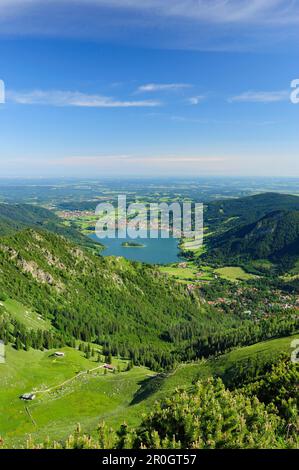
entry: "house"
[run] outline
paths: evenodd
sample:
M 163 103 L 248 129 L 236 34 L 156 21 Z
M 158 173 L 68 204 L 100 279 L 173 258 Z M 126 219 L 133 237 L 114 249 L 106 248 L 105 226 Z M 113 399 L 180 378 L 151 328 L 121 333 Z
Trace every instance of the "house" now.
M 104 366 L 103 366 L 105 369 L 113 371 L 114 369 L 114 367 L 110 364 L 104 364 Z
M 193 292 L 196 287 L 194 284 L 188 284 L 187 287 L 188 292 Z
M 36 397 L 36 395 L 32 393 L 26 393 L 22 395 L 21 394 L 20 399 L 28 401 L 30 400 L 34 400 Z
M 56 357 L 64 357 L 65 355 L 65 353 L 63 352 L 55 352 L 54 355 Z
M 186 262 L 182 262 L 178 264 L 178 267 L 186 269 L 188 266 Z

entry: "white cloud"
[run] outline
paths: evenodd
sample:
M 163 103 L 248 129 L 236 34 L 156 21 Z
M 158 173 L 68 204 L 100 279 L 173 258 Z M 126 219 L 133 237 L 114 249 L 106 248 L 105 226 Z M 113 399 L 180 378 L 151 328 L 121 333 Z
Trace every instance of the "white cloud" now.
M 159 83 L 150 83 L 148 84 L 142 85 L 138 87 L 137 92 L 140 93 L 150 92 L 167 91 L 176 91 L 182 89 L 191 88 L 192 86 L 191 84 L 181 83 L 157 84 Z
M 6 13 L 19 12 L 21 8 L 51 4 L 59 4 L 81 5 L 86 8 L 89 5 L 119 9 L 123 9 L 146 11 L 151 14 L 168 17 L 174 17 L 189 18 L 194 20 L 212 23 L 261 23 L 265 24 L 270 23 L 284 24 L 299 23 L 299 5 L 297 0 L 167 0 L 55 0 L 50 1 L 40 0 L 1 0 L 0 5 L 0 10 L 2 15 Z
M 194 96 L 189 98 L 188 97 L 186 101 L 191 105 L 197 105 L 201 103 L 205 98 L 205 96 L 201 95 L 196 95 L 198 96 Z
M 94 38 L 107 41 L 114 40 L 121 41 L 121 44 L 135 44 L 157 48 L 190 49 L 227 51 L 260 49 L 264 47 L 277 50 L 277 46 L 293 48 L 298 41 L 299 7 L 299 0 L 0 0 L 0 35 L 34 36 Z
M 239 95 L 229 98 L 228 101 L 232 103 L 234 102 L 253 103 L 271 103 L 284 101 L 289 100 L 290 96 L 290 91 L 248 91 Z
M 273 120 L 230 120 L 208 119 L 199 119 L 182 116 L 177 115 L 173 115 L 169 116 L 165 115 L 163 116 L 170 118 L 171 121 L 181 123 L 179 122 L 188 124 L 189 123 L 203 125 L 208 125 L 231 126 L 237 126 L 241 124 L 248 126 L 256 126 L 263 127 L 268 126 L 281 125 L 283 121 Z
M 98 95 L 85 94 L 80 92 L 64 91 L 55 90 L 51 91 L 33 90 L 35 91 L 23 92 L 8 91 L 6 95 L 8 101 L 14 102 L 19 104 L 28 105 L 46 105 L 60 107 L 70 106 L 79 107 L 102 108 L 119 108 L 142 107 L 154 107 L 162 105 L 158 100 L 120 100 L 109 97 Z
M 236 23 L 241 22 L 264 23 L 294 23 L 299 21 L 299 6 L 297 0 L 172 0 L 170 1 L 162 0 L 91 0 L 95 3 L 124 8 L 147 9 L 153 10 L 158 14 L 166 16 L 183 17 L 213 23 Z

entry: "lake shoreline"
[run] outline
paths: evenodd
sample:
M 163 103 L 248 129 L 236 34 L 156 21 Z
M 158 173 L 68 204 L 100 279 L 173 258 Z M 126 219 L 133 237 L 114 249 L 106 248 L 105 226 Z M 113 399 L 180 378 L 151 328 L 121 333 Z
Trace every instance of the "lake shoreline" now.
M 120 256 L 132 261 L 136 261 L 154 265 L 166 265 L 182 261 L 181 251 L 179 245 L 180 241 L 179 239 L 168 237 L 170 238 L 146 238 L 146 244 L 135 242 L 130 238 L 125 239 L 111 238 L 101 239 L 100 241 L 103 246 L 101 253 L 102 256 Z M 91 234 L 87 236 L 95 241 L 99 241 L 95 234 Z

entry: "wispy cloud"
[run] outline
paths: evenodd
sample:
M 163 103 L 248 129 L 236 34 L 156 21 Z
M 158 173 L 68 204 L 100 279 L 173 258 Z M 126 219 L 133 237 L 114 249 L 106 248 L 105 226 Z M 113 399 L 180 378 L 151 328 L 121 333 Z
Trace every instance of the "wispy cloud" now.
M 48 161 L 48 164 L 52 165 L 73 166 L 100 166 L 114 164 L 118 164 L 126 160 L 130 159 L 130 155 L 121 154 L 117 155 L 112 155 L 106 154 L 108 155 L 88 156 L 89 155 L 83 156 L 74 156 L 64 157 L 58 160 L 57 159 Z
M 251 126 L 263 127 L 268 126 L 281 125 L 283 121 L 273 120 L 230 120 L 208 119 L 199 119 L 182 116 L 174 115 L 169 116 L 165 114 L 163 115 L 171 120 L 171 121 L 180 123 L 204 125 L 208 125 L 231 126 L 237 126 L 241 125 L 248 126 L 253 127 Z
M 119 108 L 142 107 L 156 107 L 161 105 L 161 102 L 156 100 L 120 100 L 110 97 L 99 95 L 87 94 L 79 92 L 54 90 L 50 91 L 35 90 L 33 91 L 25 92 L 7 91 L 6 98 L 7 96 L 7 101 L 25 105 L 44 105 L 60 107 L 72 106 L 77 107 L 104 108 Z
M 162 166 L 166 164 L 203 163 L 217 163 L 226 161 L 228 157 L 185 155 L 125 155 L 121 154 L 119 155 L 109 155 L 87 156 L 75 156 L 65 157 L 58 160 L 48 160 L 47 164 L 51 165 L 74 166 L 82 166 L 101 167 L 104 165 L 119 164 L 123 163 L 128 164 L 153 165 Z
M 237 102 L 244 103 L 272 103 L 284 101 L 289 100 L 290 92 L 285 90 L 280 91 L 248 91 L 241 94 L 229 98 L 228 101 L 231 103 Z
M 296 43 L 298 36 L 299 12 L 299 0 L 50 0 L 0 0 L 0 35 L 23 35 L 90 38 L 118 41 L 129 44 L 135 44 L 161 48 L 215 50 L 238 50 L 258 49 L 262 46 L 271 49 L 276 45 L 289 47 Z
M 148 83 L 150 84 L 145 84 L 138 87 L 139 88 L 135 91 L 138 93 L 156 92 L 163 91 L 178 91 L 178 90 L 191 88 L 192 86 L 191 84 L 183 83 L 170 83 L 166 84 L 156 83 Z
M 196 21 L 201 21 L 212 23 L 261 23 L 265 24 L 269 23 L 286 24 L 299 23 L 299 5 L 297 0 L 173 0 L 169 1 L 165 0 L 58 0 L 52 0 L 51 4 L 81 5 L 85 8 L 89 5 L 93 5 L 97 7 L 106 7 L 124 10 L 133 10 L 150 12 L 153 15 L 182 18 L 190 18 Z M 0 7 L 1 14 L 11 14 L 14 9 L 19 10 L 23 8 L 35 6 L 48 6 L 46 0 L 1 0 Z
M 189 103 L 191 105 L 195 106 L 199 104 L 206 99 L 204 95 L 198 95 L 196 96 L 190 97 L 186 99 L 187 103 Z
M 130 8 L 146 10 L 150 9 L 158 14 L 166 16 L 183 17 L 213 23 L 242 23 L 246 22 L 259 23 L 297 23 L 299 20 L 299 5 L 297 0 L 172 0 L 169 2 L 163 0 L 92 0 L 97 4 L 107 5 L 124 8 Z

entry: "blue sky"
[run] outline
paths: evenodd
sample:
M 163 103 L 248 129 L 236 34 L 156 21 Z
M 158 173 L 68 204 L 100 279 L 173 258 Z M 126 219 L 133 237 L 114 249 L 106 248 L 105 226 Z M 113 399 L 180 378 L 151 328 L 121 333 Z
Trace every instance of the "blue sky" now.
M 261 0 L 171 0 L 59 0 L 1 0 L 0 5 L 0 77 L 6 86 L 6 104 L 0 104 L 0 160 L 1 176 L 105 176 L 239 175 L 299 176 L 299 141 L 298 136 L 299 106 L 290 102 L 290 82 L 299 77 L 299 1 Z

